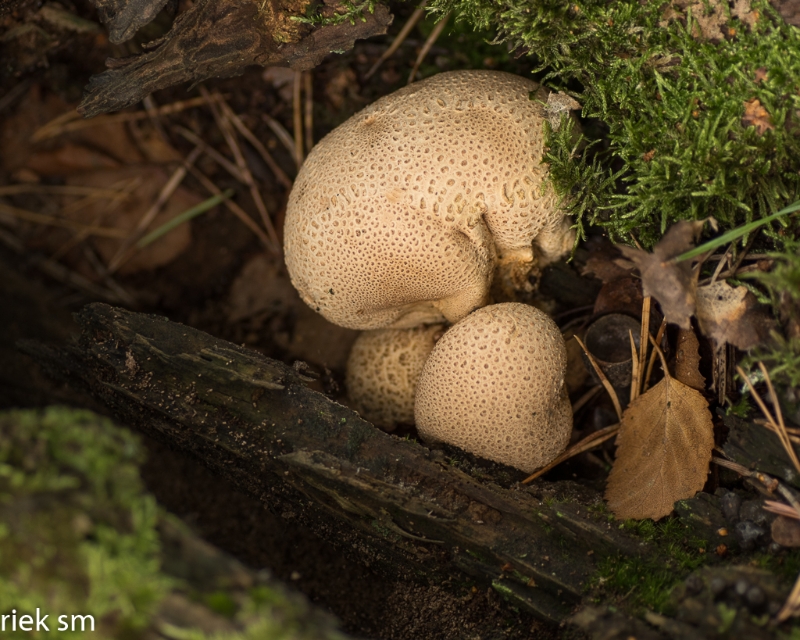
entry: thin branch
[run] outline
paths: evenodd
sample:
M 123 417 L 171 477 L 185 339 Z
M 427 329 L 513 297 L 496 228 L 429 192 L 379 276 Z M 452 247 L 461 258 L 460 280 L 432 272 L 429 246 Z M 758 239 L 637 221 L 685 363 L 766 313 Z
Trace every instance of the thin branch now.
M 622 409 L 617 395 L 615 390 L 597 363 L 595 359 L 578 336 L 577 335 L 573 337 L 581 347 L 592 365 L 603 386 L 609 394 L 619 420 L 622 420 Z
M 170 178 L 163 186 L 156 200 L 140 219 L 135 229 L 125 239 L 109 262 L 108 273 L 113 274 L 136 253 L 135 244 L 145 233 L 147 228 L 154 220 L 188 173 L 188 167 L 194 164 L 202 150 L 200 146 L 196 146 L 179 166 L 175 170 Z
M 522 484 L 527 484 L 546 473 L 556 466 L 569 459 L 579 454 L 590 450 L 602 444 L 617 434 L 619 430 L 619 424 L 614 424 L 599 430 L 589 435 L 568 449 L 546 466 L 538 470 L 522 481 Z
M 368 80 L 378 69 L 385 61 L 393 55 L 406 39 L 414 27 L 424 15 L 424 8 L 428 0 L 423 0 L 418 7 L 412 14 L 406 22 L 387 50 L 381 56 L 365 75 L 364 80 Z
M 302 72 L 295 71 L 293 86 L 293 112 L 294 154 L 298 172 L 304 160 L 303 141 L 302 106 L 301 102 Z
M 434 27 L 431 33 L 424 43 L 422 48 L 419 53 L 408 79 L 407 84 L 411 84 L 413 81 L 420 67 L 422 62 L 444 29 L 448 21 L 451 14 L 448 11 Z

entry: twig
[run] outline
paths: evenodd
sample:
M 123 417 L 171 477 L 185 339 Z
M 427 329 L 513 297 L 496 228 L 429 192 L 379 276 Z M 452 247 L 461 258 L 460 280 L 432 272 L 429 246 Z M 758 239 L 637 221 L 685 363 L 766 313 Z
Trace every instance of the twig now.
M 762 508 L 768 512 L 783 516 L 791 519 L 800 520 L 800 512 L 791 506 L 783 503 L 771 500 L 765 500 Z
M 629 334 L 631 353 L 632 370 L 629 400 L 630 404 L 634 402 L 638 396 L 640 385 L 640 372 L 639 355 L 638 355 L 632 330 L 629 330 Z
M 592 365 L 603 386 L 609 394 L 619 420 L 622 420 L 622 409 L 616 392 L 601 369 L 592 355 L 578 336 L 577 335 L 573 337 L 581 347 Z
M 365 81 L 369 79 L 387 59 L 393 55 L 406 39 L 414 27 L 424 15 L 424 10 L 427 0 L 423 0 L 418 7 L 412 14 L 406 22 L 389 47 L 374 64 L 364 76 Z
M 268 114 L 262 114 L 262 118 L 287 150 L 294 161 L 296 166 L 298 166 L 298 162 L 294 142 L 292 137 L 282 124 Z
M 649 335 L 649 329 L 651 310 L 651 296 L 643 297 L 641 324 L 640 334 L 638 372 L 640 377 L 644 373 L 647 354 L 647 348 Z M 632 387 L 631 396 L 631 401 L 640 395 L 642 387 L 642 380 L 637 377 L 637 385 L 635 391 L 635 398 Z
M 265 233 L 241 207 L 231 200 L 227 199 L 222 202 L 231 213 L 232 213 L 255 234 L 266 248 L 270 247 L 270 242 Z M 191 165 L 190 170 L 191 174 L 203 184 L 205 188 L 214 195 L 219 195 L 223 191 L 218 187 L 198 169 Z
M 154 128 L 158 133 L 162 140 L 168 143 L 170 142 L 169 138 L 158 113 L 158 107 L 152 95 L 148 95 L 142 100 L 142 104 L 147 112 L 149 120 Z
M 234 113 L 227 103 L 223 101 L 221 104 L 224 111 L 229 120 L 237 130 L 257 151 L 281 184 L 289 191 L 292 187 L 292 181 L 281 168 L 266 148 L 243 122 L 239 116 Z
M 126 237 L 127 233 L 125 230 L 107 227 L 99 227 L 93 226 L 47 214 L 33 212 L 2 203 L 0 203 L 0 214 L 4 214 L 16 219 L 24 220 L 44 225 L 61 227 L 78 231 L 83 231 L 90 235 L 101 237 L 116 238 L 121 239 Z
M 411 84 L 413 81 L 422 62 L 442 32 L 446 25 L 451 14 L 448 11 L 434 27 L 431 33 L 423 45 L 418 55 L 408 79 L 407 84 Z
M 303 143 L 303 135 L 302 112 L 301 98 L 302 72 L 295 71 L 293 86 L 293 111 L 294 155 L 298 172 L 304 160 Z
M 79 274 L 48 258 L 36 254 L 32 255 L 20 240 L 11 234 L 0 229 L 0 241 L 20 255 L 26 256 L 29 264 L 55 280 L 83 292 L 92 298 L 104 300 L 113 303 L 123 302 L 116 294 L 95 284 Z
M 201 85 L 200 90 L 203 95 L 209 97 L 207 104 L 212 112 L 218 127 L 222 133 L 230 150 L 234 156 L 235 162 L 249 189 L 255 205 L 260 215 L 270 241 L 268 248 L 271 252 L 277 255 L 279 251 L 279 243 L 275 229 L 262 197 L 239 146 L 231 125 L 220 110 L 216 102 L 219 98 L 212 101 L 207 89 Z
M 153 221 L 185 177 L 189 167 L 196 161 L 203 149 L 197 145 L 186 158 L 182 164 L 177 167 L 170 178 L 163 186 L 156 200 L 140 219 L 135 229 L 124 240 L 110 261 L 108 267 L 108 273 L 113 275 L 135 252 L 134 245 L 144 234 L 147 228 Z
M 134 307 L 138 306 L 136 299 L 121 286 L 114 279 L 108 272 L 99 257 L 90 245 L 84 243 L 82 246 L 84 256 L 106 286 L 117 295 L 122 303 L 130 307 Z
M 313 71 L 303 71 L 303 88 L 305 96 L 304 126 L 306 154 L 309 154 L 314 145 L 313 138 Z
M 208 155 L 228 172 L 235 179 L 246 186 L 246 180 L 237 167 L 215 149 L 209 145 L 199 136 L 195 133 L 181 126 L 177 126 L 172 129 L 190 142 L 201 147 L 202 151 Z
M 599 430 L 589 435 L 568 449 L 546 466 L 538 470 L 522 481 L 522 484 L 526 484 L 543 475 L 556 466 L 578 454 L 585 452 L 598 446 L 616 435 L 619 430 L 619 424 L 615 424 Z
M 77 196 L 90 196 L 96 199 L 103 198 L 114 198 L 121 192 L 116 189 L 105 189 L 101 188 L 77 185 L 49 185 L 24 183 L 0 186 L 0 196 L 14 195 L 24 193 L 41 193 L 58 195 Z
M 651 377 L 655 361 L 657 355 L 655 350 L 651 353 L 642 387 L 642 393 L 647 391 Z M 656 336 L 656 342 L 660 344 L 666 329 L 667 323 L 666 319 L 663 319 Z
M 771 401 L 776 412 L 777 420 L 769 410 L 761 397 L 742 368 L 738 364 L 736 367 L 737 372 L 744 381 L 765 418 L 776 433 L 788 456 L 797 471 L 800 473 L 800 461 L 797 456 L 786 428 L 778 401 L 768 373 L 765 366 L 760 361 L 759 365 L 765 377 Z
M 718 261 L 716 268 L 710 279 L 709 284 L 713 284 L 717 279 L 722 271 L 726 263 L 729 263 L 731 253 L 733 249 L 733 244 L 731 244 L 723 255 L 722 259 Z
M 151 117 L 147 111 L 139 111 L 97 116 L 90 119 L 84 119 L 76 111 L 72 110 L 52 120 L 44 125 L 33 134 L 31 141 L 35 143 L 69 132 L 91 127 L 118 122 L 127 122 L 145 119 Z M 160 106 L 153 112 L 159 116 L 171 115 L 207 103 L 203 96 Z

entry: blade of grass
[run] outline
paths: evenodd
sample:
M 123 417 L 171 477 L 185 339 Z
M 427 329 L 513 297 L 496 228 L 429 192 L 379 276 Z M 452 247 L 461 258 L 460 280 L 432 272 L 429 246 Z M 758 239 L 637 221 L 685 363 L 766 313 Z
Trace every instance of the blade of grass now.
M 766 224 L 792 213 L 800 210 L 800 200 L 771 215 L 759 220 L 753 221 L 740 227 L 731 230 L 717 237 L 674 258 L 674 263 L 682 262 L 696 257 L 706 252 L 717 248 L 734 241 Z
M 228 189 L 222 193 L 214 196 L 176 216 L 139 240 L 136 244 L 138 249 L 142 249 L 182 224 L 206 212 L 232 196 L 235 193 L 233 189 Z

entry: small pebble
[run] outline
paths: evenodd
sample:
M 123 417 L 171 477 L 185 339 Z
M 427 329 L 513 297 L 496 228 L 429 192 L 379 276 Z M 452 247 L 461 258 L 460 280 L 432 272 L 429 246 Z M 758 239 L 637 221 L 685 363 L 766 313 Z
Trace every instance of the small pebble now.
M 765 534 L 765 530 L 757 525 L 752 520 L 743 520 L 736 524 L 734 529 L 736 537 L 742 550 L 750 550 L 754 548 L 758 539 Z
M 751 586 L 746 579 L 740 578 L 735 583 L 734 589 L 737 595 L 743 598 Z
M 693 574 L 688 577 L 685 582 L 686 588 L 688 592 L 692 595 L 698 594 L 703 591 L 704 585 L 703 580 L 697 575 Z
M 728 586 L 727 581 L 723 578 L 719 576 L 715 576 L 710 580 L 709 587 L 711 592 L 714 596 L 718 596 L 722 594 Z
M 766 601 L 766 597 L 764 591 L 760 587 L 754 586 L 746 592 L 746 600 L 748 605 L 751 609 L 757 609 L 764 605 Z
M 736 523 L 739 519 L 739 511 L 742 501 L 739 495 L 732 492 L 728 492 L 720 498 L 720 506 L 726 519 L 732 524 Z

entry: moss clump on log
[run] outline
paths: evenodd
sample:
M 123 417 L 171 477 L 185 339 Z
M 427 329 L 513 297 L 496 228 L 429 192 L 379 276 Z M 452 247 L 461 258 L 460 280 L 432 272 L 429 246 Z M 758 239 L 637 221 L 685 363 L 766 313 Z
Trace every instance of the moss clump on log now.
M 767 2 L 695 2 L 688 0 L 667 3 L 593 0 L 566 3 L 549 0 L 433 0 L 432 11 L 449 12 L 479 28 L 496 28 L 498 40 L 528 51 L 547 72 L 544 80 L 581 88 L 576 94 L 584 106 L 583 116 L 602 120 L 608 128 L 608 146 L 601 154 L 577 152 L 568 132 L 551 137 L 550 161 L 555 187 L 563 194 L 574 198 L 572 205 L 580 231 L 589 223 L 602 224 L 615 238 L 628 240 L 633 230 L 644 246 L 652 246 L 673 221 L 700 218 L 713 215 L 725 229 L 766 215 L 797 199 L 800 188 L 800 143 L 798 115 L 800 108 L 800 31 L 786 23 Z
M 201 640 L 208 638 L 298 640 L 307 639 L 346 640 L 327 616 L 311 611 L 303 598 L 250 571 L 190 533 L 178 520 L 161 512 L 152 496 L 144 492 L 138 468 L 143 456 L 136 437 L 92 412 L 50 407 L 42 411 L 15 411 L 0 413 L 0 613 L 5 614 L 2 638 L 27 638 L 36 627 L 36 617 L 47 616 L 35 637 L 84 638 L 92 631 L 102 638 L 140 638 L 161 637 Z M 28 615 L 33 618 L 32 626 L 22 617 Z

